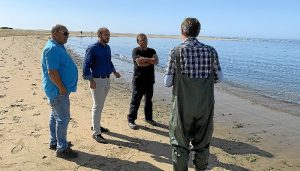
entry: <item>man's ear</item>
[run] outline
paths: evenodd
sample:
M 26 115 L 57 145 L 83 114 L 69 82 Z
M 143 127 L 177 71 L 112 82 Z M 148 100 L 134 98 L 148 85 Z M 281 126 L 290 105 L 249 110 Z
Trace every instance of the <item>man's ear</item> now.
M 186 36 L 186 32 L 181 28 L 181 34 L 184 36 Z

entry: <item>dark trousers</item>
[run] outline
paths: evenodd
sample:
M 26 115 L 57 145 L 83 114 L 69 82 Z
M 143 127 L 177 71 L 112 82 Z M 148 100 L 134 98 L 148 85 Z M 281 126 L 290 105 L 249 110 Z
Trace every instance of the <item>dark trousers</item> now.
M 144 95 L 144 100 L 145 102 L 144 107 L 145 119 L 147 120 L 151 120 L 153 119 L 152 114 L 153 114 L 152 107 L 153 88 L 153 84 L 148 84 L 150 85 L 145 84 L 143 85 L 139 85 L 135 83 L 133 83 L 132 86 L 132 95 L 129 112 L 128 118 L 128 122 L 134 122 L 137 118 L 137 114 L 140 104 L 142 98 Z

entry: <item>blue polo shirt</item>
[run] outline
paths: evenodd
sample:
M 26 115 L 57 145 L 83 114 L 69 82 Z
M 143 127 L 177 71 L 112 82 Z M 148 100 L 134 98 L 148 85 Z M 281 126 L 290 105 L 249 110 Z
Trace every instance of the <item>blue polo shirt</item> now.
M 59 90 L 57 86 L 51 81 L 49 76 L 48 74 L 48 70 L 57 70 L 60 76 L 61 80 L 63 84 L 66 88 L 68 92 L 68 93 L 73 92 L 75 92 L 77 88 L 78 76 L 78 70 L 76 65 L 71 57 L 66 50 L 64 46 L 51 39 L 52 40 L 48 40 L 47 44 L 45 45 L 41 59 L 42 67 L 42 82 L 43 88 L 49 101 L 52 100 L 59 95 Z
M 87 80 L 92 79 L 94 75 L 95 76 L 109 76 L 112 72 L 116 72 L 113 64 L 111 60 L 111 51 L 110 46 L 106 44 L 105 46 L 98 42 L 91 45 L 87 48 L 86 53 L 83 64 L 83 78 Z

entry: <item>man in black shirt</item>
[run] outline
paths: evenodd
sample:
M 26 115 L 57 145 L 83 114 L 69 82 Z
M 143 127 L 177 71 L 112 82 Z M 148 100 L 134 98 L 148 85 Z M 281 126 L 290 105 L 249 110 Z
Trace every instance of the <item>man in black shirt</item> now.
M 145 103 L 144 108 L 145 118 L 146 122 L 154 126 L 158 125 L 153 119 L 152 103 L 153 89 L 153 85 L 155 82 L 154 69 L 154 65 L 158 64 L 158 57 L 155 50 L 147 47 L 147 36 L 144 34 L 137 34 L 137 42 L 139 46 L 133 49 L 132 56 L 134 64 L 134 71 L 132 83 L 132 97 L 130 105 L 130 108 L 128 116 L 128 123 L 129 127 L 133 129 L 137 129 L 137 125 L 134 123 L 137 118 L 137 114 L 140 104 L 142 97 L 145 96 Z

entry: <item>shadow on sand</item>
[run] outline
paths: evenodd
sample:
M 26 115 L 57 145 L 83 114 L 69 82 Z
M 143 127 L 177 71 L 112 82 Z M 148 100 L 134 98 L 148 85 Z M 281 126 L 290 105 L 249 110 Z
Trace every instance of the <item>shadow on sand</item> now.
M 272 154 L 257 147 L 243 142 L 240 142 L 223 139 L 213 137 L 211 145 L 213 146 L 221 149 L 227 153 L 233 155 L 237 155 L 254 154 L 259 156 L 268 158 L 272 158 L 273 156 Z M 211 170 L 214 167 L 219 167 L 230 170 L 240 170 L 245 171 L 249 169 L 243 168 L 243 167 L 231 164 L 223 163 L 218 160 L 217 156 L 210 154 L 210 166 Z M 156 134 L 168 137 L 169 136 L 168 132 L 147 127 L 143 126 L 139 126 L 140 129 Z M 158 126 L 167 130 L 168 126 L 161 124 Z M 188 165 L 193 166 L 192 162 L 191 161 Z M 171 159 L 168 160 L 171 161 Z M 167 152 L 170 153 L 172 152 Z
M 80 151 L 78 151 L 80 157 L 72 159 L 68 159 L 66 160 L 74 162 L 78 165 L 79 165 L 76 169 L 76 170 L 84 168 L 88 168 L 98 170 L 120 170 L 124 171 L 143 170 L 149 170 L 158 171 L 162 171 L 163 170 L 149 163 L 144 161 L 132 162 L 127 160 L 123 160 L 118 158 L 114 158 L 106 157 L 98 155 L 91 154 Z
M 79 151 L 79 157 L 71 160 L 69 160 L 75 162 L 80 166 L 77 168 L 84 167 L 93 169 L 110 170 L 163 170 L 145 161 L 132 162 L 127 160 L 123 160 L 119 158 L 113 158 L 97 155 L 87 153 Z M 150 154 L 153 159 L 159 162 L 167 163 L 171 165 L 171 148 L 170 144 L 163 143 L 154 141 L 137 138 L 113 132 L 108 132 L 107 135 L 117 139 L 107 139 L 109 144 L 113 144 L 120 147 L 120 148 L 125 147 L 139 150 L 144 152 Z M 215 147 L 219 148 L 223 150 L 229 154 L 234 155 L 254 154 L 263 157 L 272 158 L 273 156 L 271 153 L 267 152 L 247 143 L 239 142 L 223 139 L 213 137 L 211 145 Z M 248 169 L 236 165 L 225 163 L 220 162 L 215 154 L 211 154 L 209 161 L 209 169 L 216 167 L 223 168 L 229 170 L 236 170 L 247 171 Z M 140 129 L 156 134 L 168 137 L 168 132 L 166 131 L 156 129 L 151 127 L 151 128 L 144 126 L 139 126 Z M 158 126 L 167 130 L 167 126 L 162 124 Z M 191 159 L 189 163 L 190 168 L 194 168 Z
M 159 162 L 162 162 L 171 164 L 170 157 L 171 159 L 171 152 L 170 154 L 171 148 L 172 147 L 168 144 L 154 141 L 146 140 L 138 138 L 128 136 L 117 133 L 112 132 L 108 132 L 107 135 L 120 139 L 124 140 L 126 141 L 116 140 L 107 140 L 109 144 L 113 144 L 117 146 L 124 147 L 132 148 L 136 149 L 145 153 L 151 154 L 151 157 L 155 160 Z

